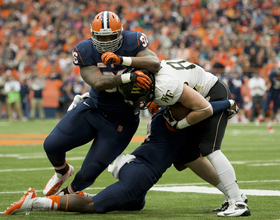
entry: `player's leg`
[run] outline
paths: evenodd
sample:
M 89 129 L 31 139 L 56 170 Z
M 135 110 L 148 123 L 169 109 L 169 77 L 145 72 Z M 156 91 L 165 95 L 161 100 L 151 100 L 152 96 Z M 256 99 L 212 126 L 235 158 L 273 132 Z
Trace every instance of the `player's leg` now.
M 83 190 L 93 184 L 96 178 L 115 160 L 117 156 L 121 154 L 128 145 L 131 139 L 138 128 L 139 120 L 138 116 L 137 116 L 126 121 L 121 122 L 117 121 L 106 121 L 106 125 L 99 131 L 91 146 L 79 172 L 76 175 L 74 179 L 67 188 L 67 191 L 63 193 L 72 193 Z
M 76 195 L 55 196 L 43 197 L 38 197 L 34 189 L 29 188 L 23 197 L 18 201 L 14 203 L 9 207 L 7 209 L 4 213 L 4 215 L 8 215 L 15 214 L 19 212 L 36 210 L 39 211 L 62 211 L 73 212 L 94 213 L 94 206 L 92 198 L 84 197 Z
M 66 194 L 68 195 L 58 196 L 52 196 L 44 197 L 35 199 L 32 205 L 32 210 L 37 211 L 35 210 L 44 211 L 49 211 L 47 210 L 56 211 L 73 212 L 90 213 L 94 213 L 94 204 L 91 197 L 85 197 L 77 195 L 70 195 Z
M 272 99 L 271 94 L 270 92 L 267 92 L 265 100 L 264 100 L 262 112 L 263 113 L 262 118 L 263 122 L 265 118 L 268 110 L 269 108 L 270 103 Z
M 185 144 L 181 149 L 174 163 L 173 164 L 178 171 L 180 171 L 188 167 L 197 175 L 204 180 L 214 186 L 223 193 L 225 198 L 227 199 L 227 193 L 220 180 L 214 168 L 210 162 L 205 158 L 201 156 L 200 151 L 200 144 L 203 133 L 199 124 L 192 126 L 187 130 L 187 134 L 189 138 L 186 138 Z
M 185 164 L 185 166 L 189 167 L 192 171 L 204 180 L 214 186 L 217 186 L 220 182 L 220 180 L 214 168 L 210 162 L 205 158 L 201 156 L 200 157 L 196 159 L 197 160 Z M 226 193 L 226 191 L 223 191 L 223 193 Z
M 145 196 L 148 190 L 157 182 L 157 178 L 146 165 L 136 158 L 135 160 L 130 162 L 122 167 L 119 174 L 119 181 L 107 187 L 99 193 L 96 196 L 92 197 L 95 207 L 95 213 L 103 213 L 116 210 L 140 210 L 144 208 L 145 202 Z
M 280 107 L 280 99 L 278 93 L 276 96 L 275 93 L 272 97 L 273 105 L 271 118 L 267 125 L 267 127 L 270 133 L 274 133 L 276 131 L 273 128 L 273 121 L 274 123 L 277 115 L 277 112 Z
M 221 152 L 220 148 L 224 134 L 227 123 L 227 116 L 224 112 L 219 115 L 216 115 L 211 117 L 206 125 L 206 120 L 205 122 L 203 131 L 204 135 L 201 142 L 201 152 L 203 156 L 207 156 L 212 165 L 216 171 L 219 178 L 228 195 L 229 199 L 229 208 L 226 210 L 218 213 L 219 217 L 228 214 L 228 210 L 233 213 L 232 216 L 250 215 L 250 211 L 246 204 L 244 203 L 241 192 L 237 183 L 236 179 L 236 175 L 233 167 L 225 155 Z M 223 212 L 227 212 L 226 214 Z
M 78 106 L 77 108 L 67 113 L 61 120 L 49 135 L 46 139 L 44 143 L 44 148 L 49 160 L 55 169 L 55 173 L 53 177 L 49 180 L 44 189 L 43 192 L 46 195 L 52 195 L 56 193 L 64 182 L 74 173 L 74 168 L 66 163 L 66 152 L 72 149 L 83 145 L 91 141 L 95 137 L 96 132 L 84 116 L 84 114 Z M 88 110 L 92 112 L 94 110 Z
M 216 171 L 221 183 L 227 192 L 229 199 L 229 208 L 225 212 L 230 209 L 234 214 L 231 216 L 250 215 L 250 211 L 247 205 L 243 202 L 242 194 L 238 186 L 234 169 L 229 161 L 221 151 L 221 145 L 224 135 L 228 120 L 228 115 L 226 111 L 224 111 L 205 120 L 201 122 L 200 126 L 202 135 L 200 148 L 202 156 L 207 156 L 212 165 Z M 211 89 L 208 95 L 211 97 L 210 101 L 214 101 L 225 100 L 231 98 L 230 92 L 227 86 L 223 82 L 219 82 Z M 224 213 L 218 213 L 218 216 L 224 216 Z
M 253 96 L 252 99 L 252 105 L 251 109 L 250 122 L 253 122 L 256 115 L 256 106 L 258 102 L 258 97 L 257 96 Z

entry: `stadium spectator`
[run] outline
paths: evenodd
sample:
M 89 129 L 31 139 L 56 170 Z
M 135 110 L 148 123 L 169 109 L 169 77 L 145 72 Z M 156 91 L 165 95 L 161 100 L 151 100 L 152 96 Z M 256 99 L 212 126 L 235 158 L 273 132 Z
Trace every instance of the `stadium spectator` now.
M 4 112 L 4 107 L 6 107 L 6 94 L 4 88 L 5 83 L 6 79 L 4 76 L 4 74 L 0 74 L 0 117 L 1 119 L 4 115 L 3 110 Z
M 24 78 L 20 80 L 21 86 L 20 92 L 21 98 L 21 104 L 24 116 L 27 118 L 31 117 L 30 116 L 30 110 L 29 95 L 29 91 L 30 91 L 27 79 L 27 75 L 22 76 L 24 77 Z
M 72 88 L 71 77 L 72 76 L 67 73 L 64 73 L 62 76 L 62 83 L 60 87 L 60 96 L 59 98 L 61 105 L 58 110 L 61 111 L 62 111 L 62 115 L 65 115 L 67 112 L 67 110 L 72 101 L 73 101 L 74 95 L 72 92 Z
M 7 115 L 9 119 L 9 120 L 13 120 L 16 118 L 23 120 L 21 121 L 26 121 L 27 119 L 23 114 L 22 110 L 20 92 L 21 87 L 19 81 L 15 79 L 11 72 L 12 71 L 7 71 L 8 76 L 7 79 L 7 80 L 4 86 L 4 89 L 7 96 L 6 98 L 7 110 Z M 13 115 L 15 111 L 16 115 Z
M 249 79 L 248 86 L 250 88 L 250 92 L 252 97 L 252 106 L 250 118 L 250 123 L 251 121 L 252 123 L 257 116 L 256 124 L 259 125 L 260 123 L 260 117 L 264 114 L 262 113 L 263 109 L 263 97 L 266 91 L 266 83 L 264 79 L 260 76 L 259 72 L 254 72 L 253 77 Z
M 276 117 L 277 112 L 280 107 L 280 62 L 275 63 L 275 67 L 271 72 L 269 75 L 268 79 L 268 83 L 267 87 L 268 89 L 266 93 L 266 97 L 264 103 L 262 119 L 260 122 L 263 121 L 266 116 L 268 110 L 270 106 L 271 102 L 273 102 L 272 111 L 271 116 L 269 116 L 269 120 L 267 124 L 268 131 L 271 133 L 274 133 L 275 131 L 273 128 L 273 123 Z
M 230 78 L 229 79 L 228 83 L 230 91 L 231 91 L 232 95 L 233 98 L 240 108 L 240 110 L 238 114 L 238 117 L 234 117 L 238 120 L 237 121 L 233 121 L 236 122 L 240 121 L 244 123 L 248 123 L 248 119 L 246 117 L 243 105 L 243 97 L 241 92 L 241 88 L 244 83 L 243 76 L 235 72 L 234 72 Z
M 36 118 L 36 112 L 38 109 L 38 114 L 40 119 L 45 119 L 45 114 L 43 104 L 43 91 L 45 88 L 45 77 L 43 76 L 39 76 L 35 74 L 34 76 L 33 74 L 33 79 L 31 79 L 30 88 L 30 89 L 33 93 L 33 96 L 31 102 L 30 119 L 32 120 Z M 37 71 L 37 67 L 33 70 Z
M 73 95 L 75 96 L 76 95 L 80 95 L 85 92 L 85 84 L 81 77 L 78 75 L 73 75 L 71 82 L 72 88 L 71 90 Z

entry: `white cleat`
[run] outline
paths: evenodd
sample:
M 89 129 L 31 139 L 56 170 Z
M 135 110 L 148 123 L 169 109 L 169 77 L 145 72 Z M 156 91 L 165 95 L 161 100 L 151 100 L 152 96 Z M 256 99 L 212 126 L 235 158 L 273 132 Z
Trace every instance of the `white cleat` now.
M 36 191 L 34 190 L 35 189 L 29 188 L 27 192 L 25 192 L 25 194 L 19 201 L 14 203 L 8 208 L 7 209 L 3 214 L 6 215 L 16 214 L 16 213 L 24 211 L 32 211 L 32 207 L 34 200 L 38 197 Z
M 69 165 L 69 168 L 67 172 L 63 175 L 56 172 L 55 173 L 51 179 L 48 182 L 45 187 L 43 191 L 43 194 L 47 196 L 53 195 L 58 192 L 58 191 L 64 182 L 74 173 L 74 169 L 73 166 Z
M 220 217 L 231 217 L 246 216 L 250 216 L 251 214 L 251 213 L 246 203 L 242 202 L 236 202 L 236 203 L 231 205 L 224 211 L 217 213 L 217 216 Z
M 228 199 L 225 199 L 220 208 L 213 209 L 212 212 L 217 212 L 215 213 L 226 211 L 224 210 L 228 209 L 229 205 L 229 203 Z M 246 204 L 248 203 L 248 199 L 244 193 L 243 194 L 242 192 L 241 197 Z

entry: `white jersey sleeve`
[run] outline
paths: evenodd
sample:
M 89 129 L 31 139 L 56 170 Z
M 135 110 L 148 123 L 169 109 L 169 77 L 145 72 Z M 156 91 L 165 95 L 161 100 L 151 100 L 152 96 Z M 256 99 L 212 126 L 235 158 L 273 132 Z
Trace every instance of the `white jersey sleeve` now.
M 166 61 L 161 61 L 161 69 L 155 75 L 155 96 L 154 103 L 161 105 L 172 105 L 176 103 L 180 97 L 183 91 L 184 84 L 186 84 L 197 91 L 203 96 L 206 97 L 210 90 L 215 84 L 219 79 L 211 73 L 207 72 L 199 66 L 192 63 L 187 62 L 183 60 L 168 60 Z

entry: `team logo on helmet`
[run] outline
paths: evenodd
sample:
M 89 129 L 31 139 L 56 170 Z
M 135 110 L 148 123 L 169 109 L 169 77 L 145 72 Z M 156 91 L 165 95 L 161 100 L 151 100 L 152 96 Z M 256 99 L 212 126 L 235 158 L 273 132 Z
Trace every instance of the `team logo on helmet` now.
M 130 105 L 137 109 L 144 109 L 148 108 L 150 103 L 151 103 L 154 98 L 155 81 L 154 78 L 153 74 L 145 70 L 139 70 L 147 75 L 151 78 L 152 82 L 149 89 L 145 89 L 137 86 L 132 82 L 127 83 L 119 86 L 118 88 L 124 97 L 125 102 Z M 123 73 L 123 74 L 135 71 L 137 69 L 133 68 L 127 68 Z

